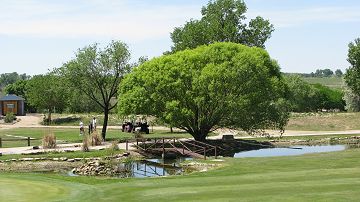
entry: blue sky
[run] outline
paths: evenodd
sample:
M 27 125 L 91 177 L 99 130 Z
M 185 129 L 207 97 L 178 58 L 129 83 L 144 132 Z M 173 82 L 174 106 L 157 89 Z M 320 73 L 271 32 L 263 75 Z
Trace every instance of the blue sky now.
M 60 1 L 32 0 L 0 0 L 1 5 L 0 10 L 0 73 L 11 72 L 15 71 L 32 75 L 45 73 L 50 69 L 61 66 L 65 62 L 73 58 L 77 49 L 96 42 L 106 46 L 111 40 L 121 40 L 129 45 L 134 62 L 138 57 L 145 55 L 151 57 L 159 56 L 165 51 L 169 50 L 171 45 L 170 34 L 174 27 L 183 25 L 187 20 L 200 18 L 200 10 L 202 6 L 207 4 L 208 0 L 64 0 Z M 278 61 L 283 72 L 310 72 L 320 68 L 340 69 L 344 70 L 349 66 L 346 60 L 348 43 L 360 36 L 360 1 L 350 0 L 247 0 L 246 3 L 248 7 L 247 18 L 253 18 L 258 15 L 268 19 L 275 25 L 275 32 L 265 46 L 272 58 Z

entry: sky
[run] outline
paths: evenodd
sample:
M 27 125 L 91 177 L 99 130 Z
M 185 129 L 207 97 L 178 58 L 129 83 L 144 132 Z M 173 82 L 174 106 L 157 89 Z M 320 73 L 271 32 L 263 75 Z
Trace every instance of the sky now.
M 207 4 L 208 0 L 51 0 L 0 0 L 0 73 L 16 72 L 33 75 L 38 74 L 43 74 L 54 68 L 60 67 L 64 63 L 74 58 L 77 50 L 93 43 L 98 43 L 104 47 L 113 40 L 119 40 L 128 44 L 134 62 L 141 56 L 156 57 L 169 50 L 172 44 L 170 34 L 174 28 L 182 25 L 191 19 L 199 19 L 201 7 Z M 275 26 L 275 30 L 266 44 L 266 49 L 272 58 L 278 61 L 283 72 L 309 73 L 321 68 L 340 69 L 344 71 L 349 65 L 346 60 L 347 56 L 348 44 L 356 38 L 360 37 L 360 1 L 353 0 L 248 0 L 245 2 L 248 8 L 246 15 L 248 19 L 261 16 L 269 20 Z

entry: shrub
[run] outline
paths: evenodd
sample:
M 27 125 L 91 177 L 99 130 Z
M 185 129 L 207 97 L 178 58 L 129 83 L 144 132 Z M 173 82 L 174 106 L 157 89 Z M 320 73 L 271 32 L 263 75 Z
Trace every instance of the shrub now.
M 108 151 L 108 155 L 113 156 L 114 156 L 115 152 L 120 150 L 119 145 L 118 147 L 118 142 L 116 141 L 112 141 L 111 145 L 110 146 L 107 150 Z
M 94 131 L 91 135 L 91 144 L 92 146 L 96 146 L 101 145 L 103 140 L 102 141 L 102 136 L 96 131 Z
M 16 117 L 12 112 L 8 112 L 5 117 L 5 121 L 4 119 L 5 123 L 12 123 L 15 119 L 16 121 Z
M 139 139 L 143 139 L 144 137 L 140 132 L 136 131 L 134 134 L 134 138 Z
M 88 135 L 85 135 L 83 139 L 82 150 L 82 151 L 87 152 L 89 152 L 90 151 L 89 146 L 90 139 Z
M 56 146 L 56 138 L 55 134 L 51 133 L 47 134 L 43 137 L 42 143 L 43 147 L 44 148 L 55 148 Z
M 110 150 L 115 151 L 119 151 L 120 149 L 118 145 L 118 142 L 117 141 L 113 141 L 111 144 L 111 146 L 109 148 Z

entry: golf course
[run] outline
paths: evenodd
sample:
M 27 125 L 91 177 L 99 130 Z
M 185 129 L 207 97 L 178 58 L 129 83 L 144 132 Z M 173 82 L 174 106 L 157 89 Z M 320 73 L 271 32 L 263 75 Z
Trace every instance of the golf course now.
M 358 196 L 360 192 L 360 165 L 358 160 L 360 156 L 360 149 L 349 149 L 337 152 L 310 154 L 288 157 L 248 158 L 224 158 L 222 162 L 213 162 L 222 165 L 210 171 L 193 173 L 193 175 L 140 179 L 123 179 L 88 177 L 72 177 L 63 175 L 35 173 L 0 173 L 0 201 L 124 201 L 358 201 Z

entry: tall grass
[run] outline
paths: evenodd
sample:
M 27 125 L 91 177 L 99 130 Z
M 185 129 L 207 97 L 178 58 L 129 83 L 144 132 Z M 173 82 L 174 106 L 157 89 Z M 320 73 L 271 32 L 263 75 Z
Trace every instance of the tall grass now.
M 54 133 L 50 133 L 46 134 L 43 136 L 42 143 L 43 148 L 48 149 L 57 147 L 56 146 L 56 137 Z

